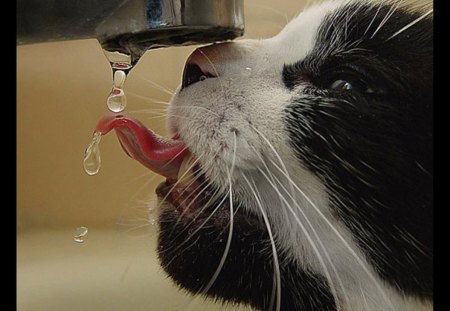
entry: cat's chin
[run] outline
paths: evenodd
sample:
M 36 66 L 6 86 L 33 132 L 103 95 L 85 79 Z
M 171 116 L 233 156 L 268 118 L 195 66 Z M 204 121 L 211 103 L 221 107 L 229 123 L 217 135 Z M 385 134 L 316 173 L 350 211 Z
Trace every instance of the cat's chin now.
M 194 294 L 198 294 L 204 290 L 216 270 L 223 255 L 227 240 L 230 226 L 229 202 L 227 198 L 207 204 L 206 195 L 202 195 L 193 200 L 185 199 L 192 194 L 189 189 L 178 187 L 166 181 L 158 186 L 157 193 L 159 200 L 163 200 L 160 204 L 159 218 L 158 255 L 161 265 L 165 271 L 173 280 L 179 286 Z M 226 284 L 223 280 L 217 282 L 206 295 L 216 296 L 215 287 Z M 233 221 L 234 229 L 244 220 L 240 213 Z M 230 250 L 230 254 L 234 253 L 235 245 Z
M 241 303 L 263 310 L 271 310 L 274 286 L 274 276 L 273 255 L 268 232 L 263 220 L 235 201 L 231 230 L 230 226 L 230 202 L 228 196 L 224 196 L 222 200 L 216 201 L 204 206 L 187 210 L 183 207 L 167 201 L 162 202 L 158 220 L 159 228 L 157 252 L 161 267 L 176 285 L 194 295 L 203 295 L 228 304 Z M 333 300 L 325 281 L 319 276 L 310 271 L 302 271 L 295 260 L 289 260 L 285 252 L 278 252 L 279 267 L 282 279 L 282 296 L 281 305 L 283 310 L 301 309 L 305 306 L 321 306 L 321 310 L 327 311 L 336 310 Z M 304 310 L 310 311 L 319 309 L 306 307 Z M 162 185 L 158 189 L 163 192 L 166 186 Z
M 224 199 L 204 206 L 186 209 L 184 205 L 177 205 L 177 200 L 166 200 L 162 203 L 159 216 L 158 255 L 161 266 L 175 284 L 193 294 L 201 294 L 220 300 L 234 302 L 254 303 L 250 293 L 240 288 L 238 284 L 243 284 L 243 280 L 250 279 L 249 274 L 257 273 L 268 294 L 272 279 L 273 269 L 270 262 L 270 250 L 266 255 L 264 249 L 269 250 L 267 233 L 259 220 L 254 216 L 245 213 L 242 208 L 234 213 L 232 239 L 228 249 L 225 253 L 230 232 L 230 214 L 228 197 Z M 165 191 L 167 185 L 160 185 L 158 195 Z M 220 263 L 226 254 L 226 259 L 220 269 Z M 265 290 L 261 290 L 260 294 L 263 301 Z M 215 281 L 212 277 L 220 270 Z

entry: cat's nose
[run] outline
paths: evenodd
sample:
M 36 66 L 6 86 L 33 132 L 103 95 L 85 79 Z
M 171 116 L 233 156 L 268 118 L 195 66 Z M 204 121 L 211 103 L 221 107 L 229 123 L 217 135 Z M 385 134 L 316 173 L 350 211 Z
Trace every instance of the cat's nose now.
M 212 48 L 198 48 L 191 54 L 186 63 L 184 68 L 182 82 L 182 88 L 185 88 L 193 84 L 206 79 L 216 77 L 218 76 L 218 72 L 213 63 L 213 57 L 208 57 L 208 52 Z

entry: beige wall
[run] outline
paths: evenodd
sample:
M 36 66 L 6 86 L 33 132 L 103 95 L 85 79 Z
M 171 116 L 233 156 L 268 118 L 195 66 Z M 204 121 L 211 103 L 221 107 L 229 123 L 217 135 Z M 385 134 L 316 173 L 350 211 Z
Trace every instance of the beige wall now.
M 98 176 L 90 177 L 84 173 L 82 165 L 83 152 L 90 140 L 93 129 L 97 121 L 107 110 L 105 102 L 111 86 L 111 70 L 96 39 L 30 45 L 17 47 L 17 194 L 18 228 L 22 230 L 37 226 L 49 227 L 85 225 L 112 225 L 125 218 L 145 217 L 145 208 L 132 197 L 137 194 L 139 199 L 153 192 L 154 186 L 162 180 L 125 155 L 114 135 L 104 136 L 101 143 L 102 168 Z M 128 99 L 127 111 L 141 111 L 137 116 L 146 124 L 164 134 L 164 118 L 155 118 L 155 114 L 143 112 L 146 110 L 161 109 L 164 105 L 152 103 L 152 98 L 162 101 L 168 101 L 170 96 L 152 85 L 150 81 L 163 85 L 172 90 L 179 84 L 184 62 L 194 47 L 174 47 L 158 50 L 148 51 L 130 75 L 125 85 Z M 263 38 L 276 34 L 296 12 L 302 8 L 302 1 L 272 1 L 245 0 L 246 31 L 245 38 Z M 153 178 L 138 195 L 137 190 Z

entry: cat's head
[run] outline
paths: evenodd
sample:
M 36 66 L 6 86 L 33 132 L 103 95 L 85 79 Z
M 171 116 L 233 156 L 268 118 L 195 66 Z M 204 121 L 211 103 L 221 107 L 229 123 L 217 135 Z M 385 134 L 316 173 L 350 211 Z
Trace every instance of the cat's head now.
M 432 65 L 433 26 L 431 6 L 406 7 L 400 2 L 328 1 L 308 8 L 292 21 L 275 37 L 263 40 L 241 40 L 198 48 L 189 58 L 184 69 L 182 85 L 172 99 L 168 114 L 169 124 L 175 140 L 161 149 L 173 148 L 172 155 L 159 164 L 150 161 L 149 167 L 169 178 L 157 188 L 158 197 L 162 201 L 158 252 L 162 267 L 179 286 L 194 293 L 200 293 L 229 302 L 245 303 L 264 310 L 388 310 L 419 310 L 432 306 L 432 186 L 433 182 Z

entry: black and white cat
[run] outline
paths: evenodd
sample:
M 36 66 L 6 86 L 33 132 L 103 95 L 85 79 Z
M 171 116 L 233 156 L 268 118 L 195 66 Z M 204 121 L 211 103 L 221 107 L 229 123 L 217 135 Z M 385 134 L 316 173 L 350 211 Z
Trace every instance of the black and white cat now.
M 173 140 L 152 142 L 148 148 L 163 156 L 145 155 L 142 139 L 129 125 L 116 125 L 123 147 L 136 159 L 168 178 L 156 191 L 161 202 L 158 254 L 162 267 L 179 286 L 191 292 L 207 295 L 226 302 L 247 304 L 261 310 L 431 310 L 433 306 L 433 238 L 432 234 L 433 172 L 433 78 L 433 25 L 431 4 L 409 7 L 398 1 L 326 1 L 310 7 L 293 20 L 275 37 L 263 40 L 241 40 L 198 48 L 188 59 L 183 75 L 183 83 L 171 101 L 168 118 Z

